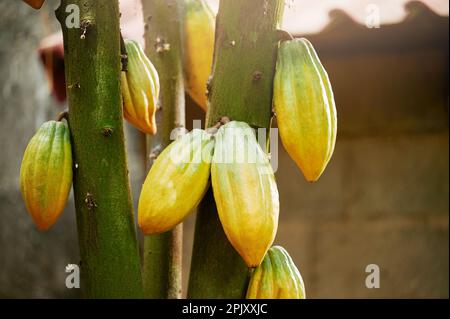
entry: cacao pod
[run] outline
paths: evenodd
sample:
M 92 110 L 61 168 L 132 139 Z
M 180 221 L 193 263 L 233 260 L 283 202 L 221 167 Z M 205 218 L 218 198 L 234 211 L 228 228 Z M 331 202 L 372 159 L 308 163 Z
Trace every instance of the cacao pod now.
M 270 248 L 260 266 L 257 267 L 252 273 L 247 292 L 246 299 L 305 299 L 306 297 L 304 284 L 300 273 L 285 249 L 279 246 L 275 246 Z
M 307 180 L 311 182 L 315 181 L 321 176 L 333 153 L 336 140 L 337 124 L 336 109 L 331 85 L 327 74 L 310 42 L 303 38 L 282 42 L 279 48 L 276 71 L 274 82 L 274 103 L 281 139 L 285 149 L 301 170 Z
M 138 43 L 132 40 L 124 40 L 128 58 L 127 71 L 121 73 L 121 81 L 124 117 L 133 125 L 143 132 L 149 134 L 156 134 L 157 129 L 155 119 L 160 88 L 158 73 L 155 68 Z
M 20 177 L 22 195 L 27 209 L 39 230 L 46 230 L 54 224 L 62 212 L 66 204 L 69 194 L 72 182 L 72 155 L 69 129 L 65 123 L 53 121 L 50 121 L 43 124 L 30 141 L 25 151 L 21 166 Z
M 278 225 L 279 205 L 279 196 L 273 171 L 267 156 L 261 148 L 257 141 L 253 131 L 246 123 L 233 121 L 221 127 L 216 135 L 216 144 L 211 169 L 211 176 L 214 196 L 217 206 L 219 217 L 226 235 L 232 245 L 241 256 L 249 267 L 255 267 L 259 265 L 274 239 Z
M 185 0 L 184 31 L 184 70 L 186 89 L 191 98 L 203 109 L 207 110 L 207 99 L 206 95 L 208 78 L 210 74 L 213 60 L 214 47 L 215 19 L 213 12 L 209 7 L 206 1 L 202 0 Z
M 181 137 L 169 145 L 158 157 L 153 164 L 143 186 L 139 200 L 138 213 L 139 225 L 145 235 L 156 234 L 168 231 L 179 223 L 196 207 L 203 197 L 209 186 L 211 160 L 214 144 L 214 140 L 211 135 L 202 130 L 194 129 L 193 131 Z
M 35 9 L 40 9 L 45 1 L 46 0 L 22 0 L 30 6 L 34 8 Z

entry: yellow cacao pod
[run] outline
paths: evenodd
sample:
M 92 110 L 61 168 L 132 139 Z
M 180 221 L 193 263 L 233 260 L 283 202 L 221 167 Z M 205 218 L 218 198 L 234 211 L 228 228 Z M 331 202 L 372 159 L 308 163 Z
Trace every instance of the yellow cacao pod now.
M 272 244 L 277 231 L 279 210 L 279 197 L 274 175 L 267 156 L 261 148 L 257 141 L 253 131 L 246 123 L 233 121 L 220 128 L 216 136 L 216 144 L 211 169 L 211 176 L 214 196 L 216 203 L 220 220 L 226 235 L 232 245 L 241 256 L 249 267 L 255 267 L 259 265 L 268 249 Z
M 333 153 L 336 140 L 337 124 L 336 109 L 331 85 L 327 74 L 310 42 L 303 38 L 282 42 L 278 51 L 277 67 L 274 82 L 274 103 L 281 139 L 285 149 L 301 170 L 308 181 L 312 182 L 317 180 L 325 169 Z
M 122 72 L 121 77 L 121 81 L 123 104 L 123 111 L 125 119 L 141 131 L 148 134 L 156 134 L 157 128 L 155 120 L 155 114 L 157 110 L 157 106 L 160 88 L 158 73 L 153 65 L 137 42 L 132 40 L 124 40 L 128 58 L 127 71 Z
M 252 273 L 247 292 L 246 299 L 305 299 L 306 295 L 303 280 L 299 271 L 293 262 L 291 258 L 285 249 L 279 246 L 275 246 L 270 248 L 261 264 Z
M 45 1 L 46 0 L 22 0 L 26 3 L 35 9 L 40 9 Z
M 184 33 L 184 69 L 186 90 L 193 100 L 203 109 L 207 110 L 207 99 L 206 95 L 208 79 L 210 75 L 213 59 L 214 48 L 215 18 L 213 13 L 205 0 L 185 0 Z
M 196 207 L 203 197 L 209 185 L 211 159 L 214 146 L 214 140 L 211 135 L 202 130 L 196 129 L 171 143 L 158 157 L 153 164 L 143 186 L 139 200 L 138 213 L 138 223 L 144 234 L 150 235 L 165 232 L 173 228 L 179 223 Z
M 22 195 L 27 209 L 39 230 L 47 230 L 55 223 L 65 207 L 72 183 L 72 155 L 69 129 L 65 123 L 53 121 L 50 121 L 43 124 L 30 141 L 25 151 L 21 166 L 20 177 Z

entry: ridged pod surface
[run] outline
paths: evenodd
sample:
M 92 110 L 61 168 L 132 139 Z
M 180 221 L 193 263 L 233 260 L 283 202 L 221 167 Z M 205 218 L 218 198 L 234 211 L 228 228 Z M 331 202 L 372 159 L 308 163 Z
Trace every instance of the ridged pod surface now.
M 210 75 L 212 66 L 214 49 L 215 19 L 214 15 L 205 0 L 185 0 L 184 31 L 184 69 L 186 90 L 193 100 L 203 109 L 207 110 L 207 99 L 206 94 L 207 86 L 207 82 Z
M 268 249 L 272 244 L 277 231 L 279 210 L 279 197 L 274 175 L 267 156 L 261 148 L 257 141 L 253 131 L 247 123 L 232 121 L 220 128 L 216 136 L 216 144 L 211 169 L 212 186 L 220 220 L 226 235 L 232 245 L 241 256 L 249 267 L 255 267 L 259 265 Z
M 127 71 L 121 73 L 121 87 L 122 91 L 124 116 L 130 123 L 143 132 L 152 135 L 156 134 L 157 128 L 155 120 L 155 114 L 157 110 L 157 106 L 160 88 L 158 73 L 149 59 L 148 59 L 140 45 L 134 40 L 124 40 L 128 58 Z
M 144 234 L 150 235 L 165 232 L 173 228 L 179 223 L 196 207 L 203 197 L 209 185 L 211 159 L 214 146 L 214 140 L 211 135 L 201 129 L 195 129 L 171 143 L 158 157 L 153 164 L 143 186 L 139 200 L 138 215 L 139 225 Z
M 279 246 L 275 246 L 270 248 L 261 264 L 252 273 L 247 292 L 246 299 L 305 299 L 306 295 L 303 280 L 299 271 L 293 262 L 291 258 L 285 249 Z
M 65 207 L 72 183 L 72 155 L 69 129 L 65 123 L 53 121 L 50 121 L 43 124 L 30 141 L 25 151 L 20 172 L 21 191 L 27 210 L 32 217 L 38 229 L 43 231 L 49 228 L 55 223 Z
M 333 153 L 336 141 L 337 123 L 336 109 L 331 85 L 327 73 L 321 63 L 312 45 L 307 39 L 302 38 L 289 41 L 282 42 L 279 48 L 274 84 L 274 103 L 281 139 L 285 149 L 301 170 L 308 181 L 312 182 L 317 180 L 325 169 Z
M 26 3 L 35 9 L 40 9 L 44 3 L 46 1 L 44 0 L 22 0 Z

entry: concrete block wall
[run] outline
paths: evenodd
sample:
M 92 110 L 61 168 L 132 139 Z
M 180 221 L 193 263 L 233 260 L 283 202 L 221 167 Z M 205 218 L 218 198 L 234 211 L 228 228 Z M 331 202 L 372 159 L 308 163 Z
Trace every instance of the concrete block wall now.
M 407 298 L 448 297 L 448 171 L 448 134 L 433 134 L 425 137 L 417 136 L 417 143 L 400 139 L 380 138 L 342 139 L 329 170 L 315 186 L 307 184 L 301 175 L 294 173 L 295 167 L 288 163 L 278 174 L 281 208 L 280 226 L 276 242 L 286 247 L 303 274 L 309 298 Z M 378 264 L 381 272 L 379 289 L 367 289 L 365 285 L 365 267 L 370 264 Z M 407 152 L 404 159 L 399 155 Z

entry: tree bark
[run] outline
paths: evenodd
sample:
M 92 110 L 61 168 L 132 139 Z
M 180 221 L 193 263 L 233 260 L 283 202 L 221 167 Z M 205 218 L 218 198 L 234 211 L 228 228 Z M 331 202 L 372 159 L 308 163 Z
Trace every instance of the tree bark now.
M 154 64 L 159 74 L 161 91 L 159 104 L 160 108 L 157 113 L 157 121 L 158 131 L 156 135 L 148 137 L 148 163 L 149 169 L 155 158 L 172 142 L 171 133 L 176 128 L 185 128 L 185 102 L 182 63 L 181 30 L 180 14 L 181 6 L 181 0 L 142 0 L 145 24 L 145 30 L 146 53 Z M 182 248 L 182 223 L 173 230 L 160 235 L 146 236 L 144 240 L 144 265 L 143 272 L 145 295 L 150 298 L 181 298 Z
M 207 127 L 213 126 L 223 116 L 227 116 L 233 120 L 244 121 L 254 127 L 270 128 L 272 104 L 272 87 L 277 54 L 278 37 L 277 31 L 284 7 L 284 0 L 227 0 L 220 2 L 219 12 L 217 17 L 215 49 L 212 79 L 208 87 L 210 104 L 206 123 Z M 244 298 L 247 287 L 248 278 L 246 265 L 228 241 L 222 229 L 211 189 L 209 190 L 198 210 L 188 294 L 188 298 Z
M 63 0 L 56 13 L 63 30 L 64 40 L 66 81 L 69 106 L 69 120 L 74 158 L 74 190 L 81 261 L 81 285 L 86 296 L 92 298 L 122 298 L 143 297 L 143 292 L 139 254 L 131 199 L 124 139 L 120 83 L 120 41 L 118 1 L 104 0 Z M 74 3 L 80 10 L 81 29 L 66 27 L 66 6 Z

